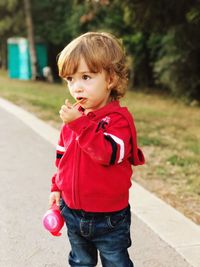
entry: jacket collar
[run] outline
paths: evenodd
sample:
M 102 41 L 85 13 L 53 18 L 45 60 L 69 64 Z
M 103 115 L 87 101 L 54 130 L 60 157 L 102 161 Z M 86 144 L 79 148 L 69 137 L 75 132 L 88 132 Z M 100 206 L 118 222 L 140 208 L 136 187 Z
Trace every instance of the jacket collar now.
M 88 113 L 87 116 L 91 117 L 95 117 L 98 118 L 104 116 L 106 114 L 113 113 L 111 112 L 116 111 L 116 108 L 120 108 L 120 106 L 119 101 L 115 100 L 116 101 L 112 101 L 108 103 L 108 104 L 103 107 L 99 109 Z

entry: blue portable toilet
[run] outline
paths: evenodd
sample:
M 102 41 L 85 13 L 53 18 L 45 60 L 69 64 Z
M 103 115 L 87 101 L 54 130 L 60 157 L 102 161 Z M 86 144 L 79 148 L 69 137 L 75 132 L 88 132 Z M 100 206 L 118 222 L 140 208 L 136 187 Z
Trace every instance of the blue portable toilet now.
M 30 61 L 29 53 L 28 48 L 28 42 L 26 38 L 9 38 L 7 42 L 8 44 L 8 70 L 9 76 L 10 78 L 27 80 L 31 78 Z
M 8 46 L 8 69 L 9 77 L 14 79 L 18 79 L 27 80 L 31 79 L 32 73 L 31 69 L 30 56 L 29 50 L 28 41 L 26 38 L 20 37 L 12 37 L 14 38 L 9 38 L 7 42 Z M 38 71 L 40 76 L 42 76 L 42 70 L 46 65 L 47 67 L 47 48 L 45 44 L 43 43 L 37 43 L 36 46 L 36 53 L 38 61 Z

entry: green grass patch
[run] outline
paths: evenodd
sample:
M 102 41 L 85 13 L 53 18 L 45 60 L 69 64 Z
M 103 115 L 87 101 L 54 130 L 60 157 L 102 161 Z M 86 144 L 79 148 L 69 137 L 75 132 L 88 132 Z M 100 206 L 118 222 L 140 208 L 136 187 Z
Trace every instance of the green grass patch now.
M 150 137 L 141 135 L 142 136 L 138 136 L 138 140 L 140 145 L 143 146 L 162 146 L 165 144 L 163 144 L 161 139 L 157 138 Z
M 169 173 L 165 170 L 167 169 L 163 166 L 158 166 L 156 169 L 156 173 L 158 176 L 162 176 L 166 178 L 166 175 Z
M 185 149 L 189 150 L 190 151 L 198 156 L 200 156 L 200 138 L 195 137 L 191 136 L 187 136 L 184 138 L 185 142 Z
M 195 163 L 196 163 L 196 160 L 192 157 L 188 158 L 190 157 L 182 157 L 175 155 L 171 155 L 173 156 L 169 157 L 167 161 L 172 165 L 180 166 L 181 167 L 190 166 Z

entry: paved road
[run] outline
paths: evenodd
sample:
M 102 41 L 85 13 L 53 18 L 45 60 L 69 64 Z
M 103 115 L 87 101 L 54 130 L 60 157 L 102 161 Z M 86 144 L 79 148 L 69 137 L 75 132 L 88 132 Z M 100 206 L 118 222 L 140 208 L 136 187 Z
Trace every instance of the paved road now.
M 54 165 L 54 160 L 55 150 L 53 145 L 37 134 L 20 120 L 0 107 L 0 155 L 1 159 L 0 178 L 1 183 L 0 190 L 0 267 L 62 267 L 69 266 L 67 262 L 67 255 L 69 251 L 69 245 L 67 242 L 66 231 L 64 228 L 62 237 L 52 237 L 42 228 L 41 219 L 48 206 L 48 200 L 50 184 L 50 178 L 55 170 Z M 133 245 L 129 251 L 135 263 L 135 267 L 191 267 L 176 251 L 163 241 L 136 216 L 132 213 L 132 235 Z

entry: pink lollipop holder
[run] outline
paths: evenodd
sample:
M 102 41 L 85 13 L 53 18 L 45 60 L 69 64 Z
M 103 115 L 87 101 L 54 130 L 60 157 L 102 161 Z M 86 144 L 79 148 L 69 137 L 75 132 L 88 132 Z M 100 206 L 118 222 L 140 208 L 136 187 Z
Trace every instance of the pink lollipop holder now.
M 59 207 L 55 204 L 53 204 L 51 208 L 45 213 L 42 219 L 42 221 L 44 228 L 50 232 L 53 236 L 59 236 L 61 235 L 60 231 L 62 228 L 64 224 L 64 220 L 60 212 Z

